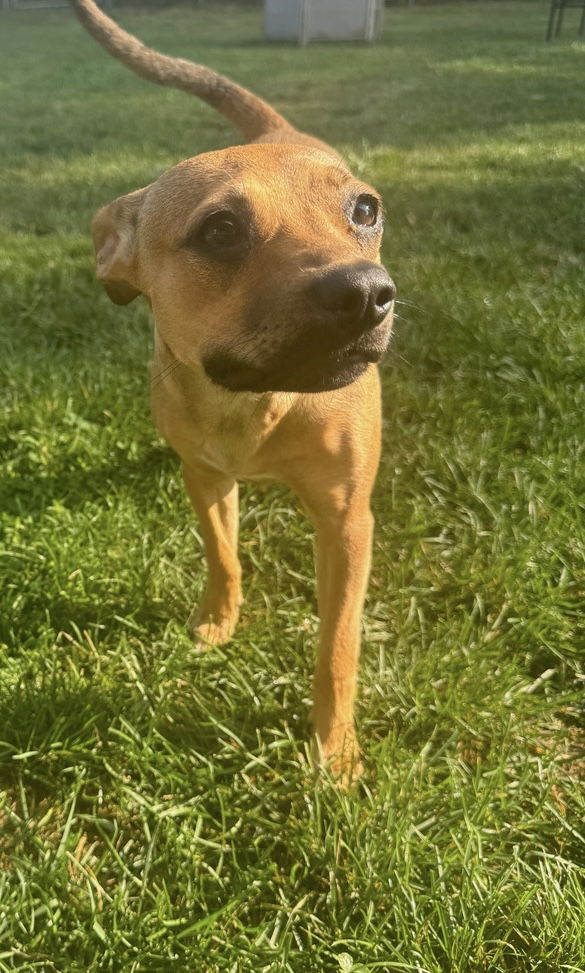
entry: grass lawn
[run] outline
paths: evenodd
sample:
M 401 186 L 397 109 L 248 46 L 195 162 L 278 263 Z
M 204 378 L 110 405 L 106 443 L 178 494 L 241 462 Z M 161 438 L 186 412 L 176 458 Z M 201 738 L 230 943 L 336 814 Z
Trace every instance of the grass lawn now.
M 374 47 L 263 45 L 259 12 L 118 12 L 123 24 L 153 46 L 215 66 L 268 97 L 299 126 L 331 142 L 384 194 L 390 217 L 384 253 L 403 303 L 393 346 L 384 365 L 385 449 L 373 503 L 378 528 L 364 632 L 358 726 L 367 766 L 362 788 L 349 796 L 313 779 L 307 760 L 309 696 L 317 628 L 310 530 L 284 489 L 244 488 L 241 543 L 246 595 L 243 621 L 230 647 L 194 654 L 183 623 L 205 584 L 202 542 L 183 489 L 177 460 L 156 435 L 149 416 L 146 379 L 152 331 L 146 307 L 114 308 L 94 281 L 88 224 L 98 206 L 147 183 L 181 158 L 228 144 L 234 135 L 222 118 L 187 96 L 146 84 L 109 59 L 64 11 L 0 13 L 0 61 L 3 66 L 0 227 L 0 453 L 0 970 L 231 973 L 585 971 L 585 617 L 585 331 L 585 153 L 584 44 L 569 13 L 561 40 L 545 45 L 545 2 L 399 8 L 388 11 L 383 41 Z

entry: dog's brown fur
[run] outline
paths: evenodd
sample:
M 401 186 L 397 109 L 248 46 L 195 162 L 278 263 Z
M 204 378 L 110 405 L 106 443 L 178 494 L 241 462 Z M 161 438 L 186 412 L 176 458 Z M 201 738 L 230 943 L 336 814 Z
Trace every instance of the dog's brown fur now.
M 332 149 L 293 128 L 265 102 L 209 69 L 151 51 L 116 25 L 88 0 L 71 0 L 82 23 L 103 46 L 141 76 L 194 93 L 228 116 L 254 143 L 198 156 L 174 167 L 151 185 L 121 198 L 100 210 L 93 223 L 98 275 L 115 303 L 127 303 L 141 293 L 149 300 L 155 318 L 155 345 L 152 369 L 152 410 L 158 429 L 181 457 L 188 494 L 200 520 L 209 567 L 206 595 L 191 623 L 200 646 L 229 640 L 238 620 L 241 592 L 238 554 L 238 478 L 279 480 L 289 485 L 301 500 L 316 528 L 320 650 L 315 671 L 313 721 L 321 752 L 345 781 L 359 769 L 353 714 L 363 604 L 369 572 L 373 522 L 369 502 L 380 450 L 380 393 L 375 364 L 345 364 L 344 350 L 329 351 L 332 312 L 313 296 L 328 274 L 363 275 L 393 284 L 379 267 L 380 221 L 366 232 L 347 215 L 358 198 L 376 199 L 375 191 L 355 179 Z M 213 220 L 235 209 L 253 229 L 243 260 L 210 259 L 207 236 L 214 238 Z M 393 306 L 373 330 L 367 357 L 376 360 L 388 344 Z

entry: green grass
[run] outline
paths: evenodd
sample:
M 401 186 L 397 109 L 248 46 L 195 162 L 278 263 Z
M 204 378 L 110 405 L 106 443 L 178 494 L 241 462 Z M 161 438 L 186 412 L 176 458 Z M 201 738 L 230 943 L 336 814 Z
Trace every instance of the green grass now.
M 94 281 L 88 226 L 95 209 L 189 155 L 229 143 L 234 135 L 220 117 L 181 94 L 148 86 L 108 59 L 63 11 L 0 13 L 3 76 L 0 221 L 2 428 L 0 435 L 0 970 L 233 973 L 585 971 L 585 798 L 584 668 L 585 164 L 584 45 L 569 14 L 560 41 L 545 45 L 546 3 L 390 9 L 383 41 L 376 47 L 263 45 L 258 13 L 167 11 L 161 14 L 118 13 L 126 26 L 160 49 L 206 61 L 267 96 L 298 125 L 334 143 L 384 194 L 390 217 L 384 256 L 405 303 L 384 371 L 385 406 L 384 453 L 374 499 L 377 533 L 365 628 L 358 723 L 367 768 L 361 790 L 348 796 L 314 780 L 307 762 L 308 714 L 316 625 L 311 539 L 306 523 L 282 488 L 243 490 L 241 547 L 247 588 L 243 622 L 232 645 L 202 657 L 193 652 L 183 625 L 205 582 L 202 543 L 182 486 L 176 459 L 158 438 L 148 417 L 147 378 L 151 328 L 146 307 L 114 308 Z

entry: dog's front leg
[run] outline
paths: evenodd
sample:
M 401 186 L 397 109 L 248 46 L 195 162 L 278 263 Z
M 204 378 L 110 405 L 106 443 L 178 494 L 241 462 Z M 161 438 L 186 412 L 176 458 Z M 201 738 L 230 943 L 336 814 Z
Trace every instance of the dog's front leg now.
M 354 725 L 354 706 L 360 645 L 361 619 L 370 569 L 373 526 L 373 518 L 370 508 L 370 490 L 375 466 L 372 462 L 372 475 L 363 475 L 359 488 L 344 484 L 325 486 L 322 478 L 306 476 L 303 482 L 291 483 L 304 505 L 316 528 L 316 558 L 319 614 L 320 618 L 320 645 L 314 677 L 314 697 L 312 718 L 321 757 L 330 764 L 333 774 L 346 784 L 359 775 L 361 769 Z
M 197 469 L 184 466 L 183 470 L 185 483 L 190 500 L 198 516 L 205 546 L 208 568 L 207 588 L 201 606 L 192 612 L 188 623 L 194 637 L 202 648 L 207 644 L 222 644 L 229 640 L 237 624 L 241 599 L 241 570 L 237 553 L 238 525 L 238 484 L 232 478 L 204 473 Z
M 314 697 L 313 722 L 320 750 L 325 760 L 331 760 L 332 771 L 346 783 L 361 772 L 354 726 L 354 703 L 356 691 L 361 631 L 361 618 L 370 569 L 373 522 L 368 497 L 336 509 L 334 503 L 325 516 L 316 521 L 318 599 L 320 616 L 320 647 L 314 677 Z

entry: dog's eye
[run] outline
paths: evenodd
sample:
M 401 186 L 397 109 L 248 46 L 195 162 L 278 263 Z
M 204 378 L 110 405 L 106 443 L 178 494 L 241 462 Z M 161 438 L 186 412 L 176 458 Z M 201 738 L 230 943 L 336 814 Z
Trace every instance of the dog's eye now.
M 378 202 L 373 196 L 363 195 L 357 199 L 352 216 L 352 222 L 359 226 L 368 227 L 372 227 L 378 222 L 379 208 Z
M 226 251 L 242 246 L 246 239 L 244 231 L 237 219 L 230 212 L 219 212 L 209 215 L 200 228 L 198 234 L 199 241 L 209 248 L 220 251 Z

